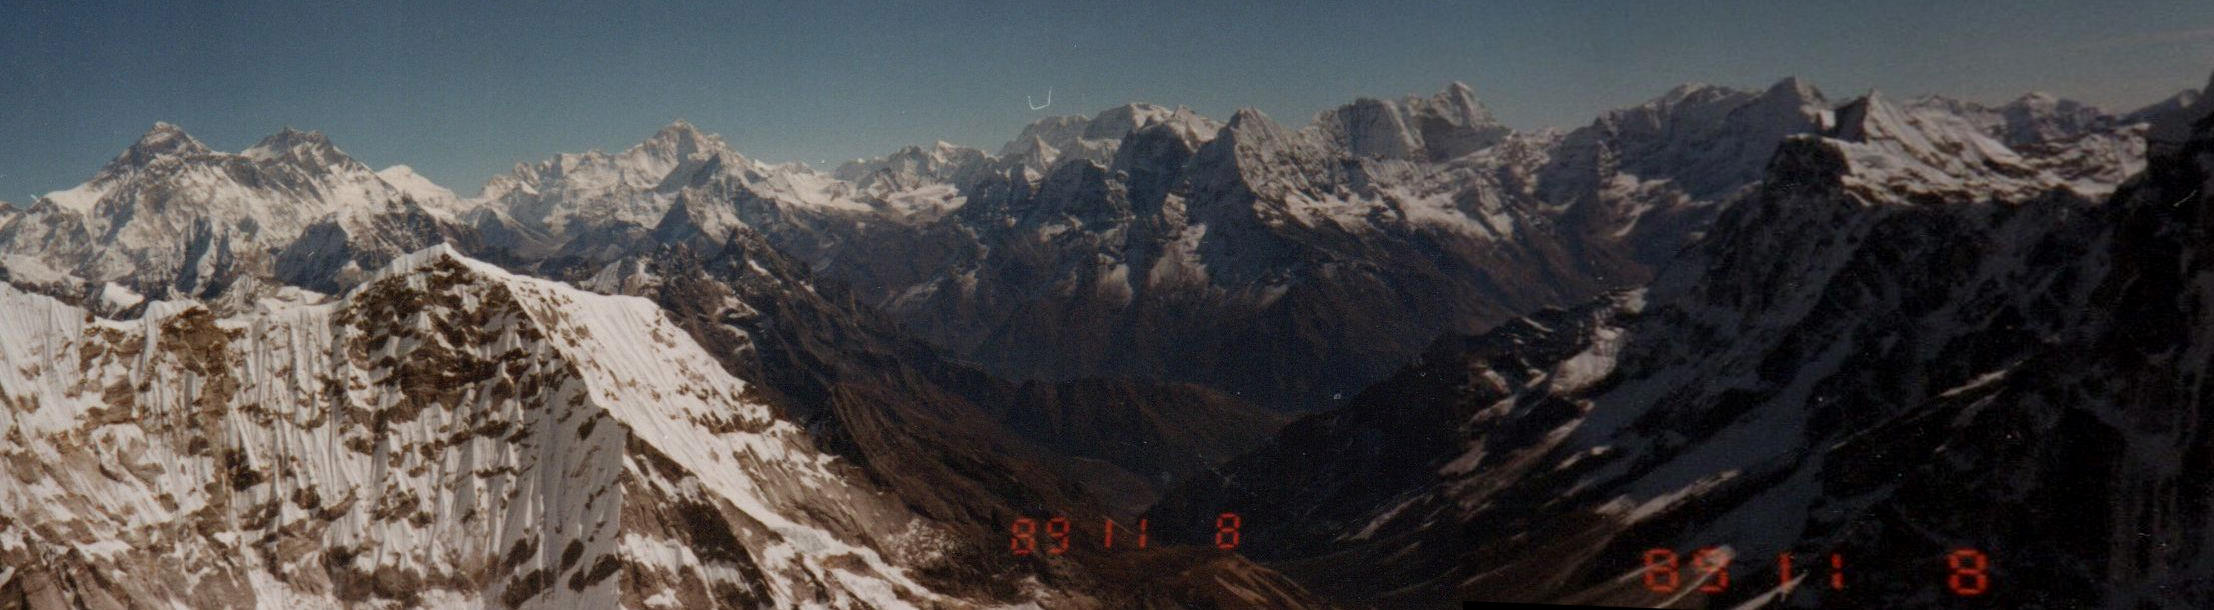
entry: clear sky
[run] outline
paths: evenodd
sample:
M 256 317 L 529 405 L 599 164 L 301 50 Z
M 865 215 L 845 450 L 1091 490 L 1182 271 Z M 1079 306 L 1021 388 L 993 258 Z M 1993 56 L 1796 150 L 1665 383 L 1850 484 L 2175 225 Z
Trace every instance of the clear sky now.
M 1400 2 L 1171 2 L 1145 3 L 970 2 L 550 5 L 382 2 L 347 8 L 313 3 L 122 3 L 0 1 L 0 199 L 26 204 L 36 194 L 76 185 L 157 121 L 174 122 L 219 150 L 238 150 L 286 125 L 324 131 L 343 149 L 376 168 L 402 162 L 466 196 L 513 163 L 589 149 L 620 150 L 678 117 L 725 136 L 744 154 L 769 161 L 838 161 L 939 139 L 994 150 L 1030 121 L 1051 114 L 1087 114 L 1127 100 L 1186 105 L 1217 119 L 1248 105 L 1292 125 L 1355 97 L 1433 93 L 1455 80 L 1467 82 L 1504 121 L 1519 128 L 1583 126 L 1604 109 L 1633 105 L 1687 80 L 1756 88 L 1798 74 L 1840 99 L 1874 88 L 1901 95 L 1940 93 L 1995 103 L 2035 89 L 2124 110 L 2203 84 L 2214 69 L 2214 1 L 2083 1 Z M 1051 107 L 1031 112 L 1024 97 L 1042 99 L 1052 89 Z

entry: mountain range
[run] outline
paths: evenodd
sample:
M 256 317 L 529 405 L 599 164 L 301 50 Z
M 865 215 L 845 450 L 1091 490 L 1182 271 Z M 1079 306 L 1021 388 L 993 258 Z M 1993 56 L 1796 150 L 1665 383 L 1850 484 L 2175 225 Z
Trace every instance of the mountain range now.
M 2204 575 L 2199 409 L 2200 206 L 2210 104 L 2195 91 L 2122 115 L 2036 93 L 1996 107 L 1940 97 L 1831 99 L 1788 78 L 1760 91 L 1690 84 L 1568 132 L 1507 129 L 1460 83 L 1431 96 L 1356 100 L 1291 127 L 1248 109 L 1222 120 L 1140 103 L 1033 123 L 995 153 L 938 142 L 826 170 L 756 161 L 681 120 L 622 152 L 567 154 L 512 169 L 465 198 L 401 165 L 373 171 L 315 132 L 286 129 L 239 153 L 214 152 L 174 125 L 158 124 L 80 186 L 0 209 L 0 402 L 8 411 L 0 453 L 0 598 L 24 606 L 198 606 L 1049 607 L 1444 606 L 1461 597 L 1633 604 L 1935 604 L 1912 568 L 1869 565 L 1851 595 L 1771 583 L 1691 602 L 1634 587 L 1640 549 L 1726 544 L 1732 553 L 2004 547 L 2012 605 L 2172 605 L 2214 599 Z M 1084 540 L 1108 522 L 1150 522 L 1156 548 L 1010 554 L 1009 524 L 1058 515 Z M 1243 514 L 1246 545 L 1215 549 L 1221 512 Z

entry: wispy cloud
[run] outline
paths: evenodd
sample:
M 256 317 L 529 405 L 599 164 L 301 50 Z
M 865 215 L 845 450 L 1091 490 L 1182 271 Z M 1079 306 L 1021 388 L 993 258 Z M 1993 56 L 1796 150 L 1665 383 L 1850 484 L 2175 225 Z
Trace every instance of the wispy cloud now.
M 2139 33 L 2088 40 L 2073 45 L 2078 48 L 2122 48 L 2206 43 L 2214 42 L 2214 27 L 2198 27 L 2200 28 L 2178 29 Z

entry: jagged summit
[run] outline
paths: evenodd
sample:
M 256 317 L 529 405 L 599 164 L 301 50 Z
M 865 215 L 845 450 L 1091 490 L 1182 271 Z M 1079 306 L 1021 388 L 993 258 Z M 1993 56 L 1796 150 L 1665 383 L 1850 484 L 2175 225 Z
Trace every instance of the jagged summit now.
M 1009 143 L 1008 148 L 1003 149 L 1003 155 L 1008 157 L 1019 156 L 1025 159 L 1036 159 L 1049 160 L 1055 158 L 1059 155 L 1059 149 L 1048 143 L 1043 136 L 1032 135 Z
M 1589 125 L 1567 133 L 1541 170 L 1540 195 L 1561 205 L 1595 192 L 1603 198 L 1621 197 L 1613 184 L 1629 185 L 1665 180 L 1661 188 L 1680 191 L 1692 201 L 1717 199 L 1758 180 L 1776 144 L 1789 135 L 1821 132 L 1831 125 L 1830 105 L 1817 88 L 1793 76 L 1757 91 L 1686 82 L 1638 105 L 1606 112 Z M 1635 227 L 1645 205 L 1609 214 L 1624 216 L 1619 221 Z
M 1013 139 L 1001 147 L 998 157 L 1017 163 L 1030 171 L 1042 173 L 1063 159 L 1082 159 L 1105 165 L 1111 162 L 1116 148 L 1130 133 L 1153 124 L 1167 123 L 1202 124 L 1206 120 L 1183 108 L 1171 108 L 1147 103 L 1129 103 L 1103 110 L 1089 117 L 1074 115 L 1048 117 L 1030 123 Z
M 560 154 L 539 163 L 518 163 L 510 173 L 494 177 L 484 185 L 482 199 L 508 212 L 516 220 L 536 231 L 559 233 L 575 221 L 595 226 L 611 221 L 651 227 L 666 212 L 672 190 L 712 178 L 701 173 L 730 173 L 758 169 L 760 165 L 739 155 L 719 136 L 704 132 L 681 118 L 661 128 L 637 144 L 611 156 L 596 149 L 580 154 Z
M 1030 140 L 1072 141 L 1081 136 L 1090 121 L 1088 117 L 1073 115 L 1063 115 L 1043 118 L 1026 125 L 1019 135 L 1002 147 L 999 154 L 1002 158 L 1020 153 L 1019 147 L 1028 146 Z
M 234 154 L 214 151 L 179 127 L 167 122 L 158 122 L 110 162 L 95 178 L 117 178 L 134 170 L 143 169 L 162 159 L 187 159 L 214 155 L 214 162 L 220 163 L 227 159 L 241 157 L 256 161 L 265 161 L 290 158 L 297 161 L 326 164 L 350 161 L 322 132 L 301 130 L 288 126 L 263 138 L 251 147 Z
M 292 244 L 312 225 L 328 221 L 348 226 L 337 236 L 358 235 L 375 223 L 370 220 L 404 198 L 403 192 L 331 144 L 322 133 L 286 127 L 239 154 L 213 151 L 172 124 L 160 123 L 84 184 L 45 195 L 27 218 L 0 235 L 0 252 L 96 283 L 115 282 L 149 296 L 164 297 L 175 291 L 202 297 L 224 292 L 237 280 L 251 281 L 270 266 L 270 253 Z
M 239 153 L 241 157 L 262 162 L 289 162 L 302 167 L 319 168 L 333 168 L 343 166 L 366 168 L 340 150 L 321 131 L 305 131 L 286 126 L 276 133 L 265 137 L 253 146 Z
M 1790 140 L 1777 154 L 1776 167 L 1786 168 L 1792 179 L 1838 179 L 1861 195 L 1861 200 L 1897 203 L 1961 202 L 1992 198 L 2027 200 L 2038 194 L 2067 190 L 2082 198 L 2102 197 L 2143 166 L 2146 140 L 2139 122 L 2119 119 L 2092 106 L 2045 94 L 2031 93 L 1997 108 L 1931 94 L 1903 101 L 1872 89 L 1868 94 L 1837 107 L 1830 128 Z
M 990 159 L 983 151 L 939 140 L 928 146 L 911 145 L 903 147 L 888 156 L 872 159 L 858 159 L 842 164 L 831 173 L 835 178 L 855 183 L 860 189 L 881 191 L 885 193 L 905 191 L 933 183 L 966 184 L 985 168 Z M 1041 151 L 1036 153 L 1049 156 L 1053 153 Z
M 1164 120 L 1175 114 L 1177 110 L 1151 104 L 1129 103 L 1102 111 L 1089 120 L 1083 135 L 1087 139 L 1118 139 L 1145 125 Z
M 319 131 L 298 129 L 291 126 L 284 126 L 278 131 L 265 137 L 247 151 L 262 150 L 287 150 L 305 147 L 318 148 L 331 146 L 331 142 L 326 135 Z
M 1474 89 L 1462 81 L 1453 81 L 1438 93 L 1428 98 L 1409 96 L 1402 104 L 1417 112 L 1428 111 L 1441 115 L 1457 125 L 1464 126 L 1497 125 L 1497 120 L 1475 94 Z
M 1275 125 L 1274 121 L 1264 112 L 1257 108 L 1247 107 L 1241 107 L 1234 111 L 1231 117 L 1225 124 L 1225 128 L 1234 131 L 1262 125 Z
M 1734 106 L 1750 100 L 1768 100 L 1772 103 L 1795 103 L 1813 105 L 1827 105 L 1827 98 L 1819 88 L 1805 79 L 1795 76 L 1786 76 L 1764 88 L 1757 90 L 1743 89 L 1700 82 L 1688 82 L 1680 84 L 1637 106 L 1607 113 L 1600 119 L 1635 112 L 1642 109 L 1665 111 L 1679 107 L 1704 107 L 1717 105 Z

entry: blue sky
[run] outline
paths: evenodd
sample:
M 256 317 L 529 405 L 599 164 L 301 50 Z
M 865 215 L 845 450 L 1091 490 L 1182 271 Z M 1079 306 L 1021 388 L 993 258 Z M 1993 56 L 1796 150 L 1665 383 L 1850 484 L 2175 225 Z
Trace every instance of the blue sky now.
M 79 183 L 156 121 L 173 121 L 219 150 L 238 150 L 285 125 L 324 131 L 342 148 L 376 168 L 403 162 L 465 195 L 513 164 L 593 148 L 619 151 L 677 117 L 726 136 L 742 153 L 769 161 L 845 160 L 939 139 L 993 150 L 1031 120 L 1054 114 L 1084 114 L 1127 101 L 1182 104 L 1219 119 L 1246 105 L 1291 124 L 1355 97 L 1433 93 L 1452 80 L 1467 82 L 1503 120 L 1519 128 L 1580 126 L 1605 109 L 1635 104 L 1687 80 L 1756 88 L 1798 74 L 1840 99 L 1875 87 L 1894 94 L 1940 93 L 1995 103 L 2035 89 L 2123 110 L 2205 83 L 2214 66 L 2214 3 L 2201 1 L 1811 2 L 1747 2 L 1131 3 L 1073 6 L 1049 2 L 802 3 L 626 6 L 554 4 L 464 7 L 443 3 L 213 3 L 194 7 L 88 2 L 0 2 L 0 199 L 18 202 Z M 1051 88 L 1052 107 L 1031 112 L 1024 97 L 1041 98 Z

